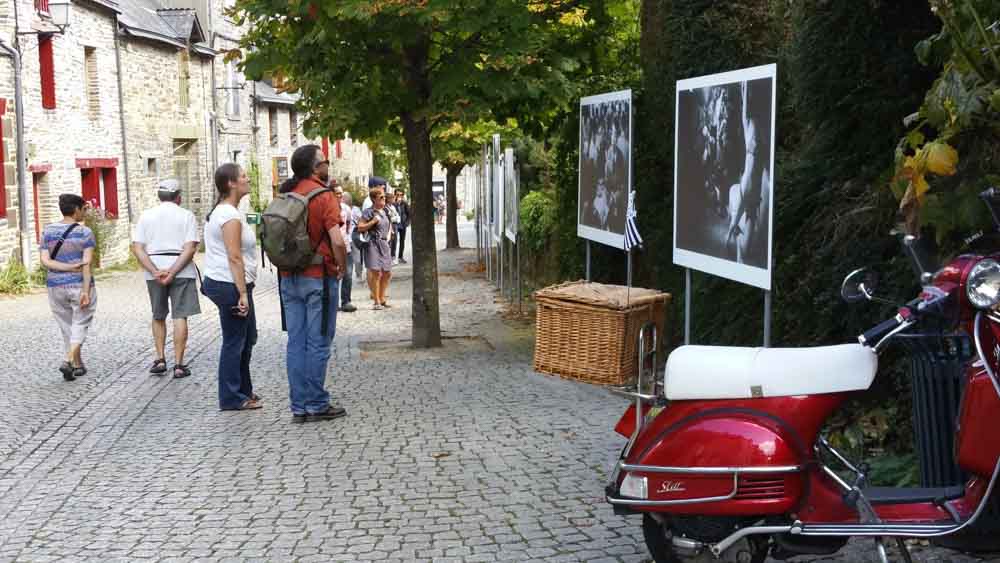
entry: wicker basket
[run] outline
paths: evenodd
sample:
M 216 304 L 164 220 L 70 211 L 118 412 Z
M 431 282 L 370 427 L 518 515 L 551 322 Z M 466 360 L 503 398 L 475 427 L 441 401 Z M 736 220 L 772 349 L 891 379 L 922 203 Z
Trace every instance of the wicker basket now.
M 638 355 L 638 332 L 646 322 L 655 322 L 659 339 L 659 348 L 662 353 L 667 304 L 671 298 L 669 294 L 647 289 L 575 281 L 548 287 L 534 293 L 537 309 L 534 369 L 539 372 L 599 384 L 622 385 L 636 377 Z

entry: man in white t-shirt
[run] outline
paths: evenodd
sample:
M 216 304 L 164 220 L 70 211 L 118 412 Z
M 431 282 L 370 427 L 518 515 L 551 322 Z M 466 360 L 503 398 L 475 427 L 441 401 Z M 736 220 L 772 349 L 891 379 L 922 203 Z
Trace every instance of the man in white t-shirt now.
M 180 207 L 181 191 L 177 180 L 169 179 L 158 184 L 159 205 L 144 212 L 135 228 L 132 250 L 144 270 L 152 311 L 152 328 L 156 358 L 150 369 L 150 374 L 161 375 L 168 371 L 165 358 L 166 316 L 170 311 L 173 322 L 173 337 L 175 362 L 172 375 L 176 378 L 186 377 L 192 373 L 184 361 L 188 332 L 187 317 L 201 313 L 196 279 L 198 274 L 193 258 L 199 244 L 197 222 L 192 212 Z

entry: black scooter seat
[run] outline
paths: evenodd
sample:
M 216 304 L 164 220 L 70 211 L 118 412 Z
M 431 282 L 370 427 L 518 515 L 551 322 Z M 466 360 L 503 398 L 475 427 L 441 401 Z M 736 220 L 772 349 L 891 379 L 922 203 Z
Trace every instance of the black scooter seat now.
M 964 493 L 964 485 L 956 485 L 956 486 L 936 488 L 868 487 L 863 490 L 864 495 L 871 504 L 900 504 L 947 501 L 961 498 Z

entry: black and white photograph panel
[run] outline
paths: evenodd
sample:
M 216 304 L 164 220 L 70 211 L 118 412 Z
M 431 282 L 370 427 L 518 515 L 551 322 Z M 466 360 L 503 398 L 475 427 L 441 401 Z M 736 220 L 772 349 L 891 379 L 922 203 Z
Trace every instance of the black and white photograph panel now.
M 674 243 L 674 263 L 770 290 L 771 278 L 771 228 L 773 200 L 772 179 L 774 174 L 775 66 L 770 65 L 681 81 L 677 84 Z
M 494 134 L 492 141 L 492 160 L 491 167 L 493 187 L 494 221 L 492 225 L 493 235 L 499 241 L 503 235 L 504 217 L 504 189 L 503 156 L 500 135 Z
M 625 218 L 629 193 L 631 189 L 631 157 L 632 131 L 631 90 L 581 98 L 579 180 L 578 236 L 619 248 L 624 248 Z
M 519 226 L 519 189 L 516 162 L 516 157 L 513 148 L 507 147 L 504 153 L 504 174 L 505 180 L 504 193 L 505 197 L 504 208 L 506 216 L 505 219 L 505 234 L 508 239 L 513 242 L 517 243 L 517 233 Z

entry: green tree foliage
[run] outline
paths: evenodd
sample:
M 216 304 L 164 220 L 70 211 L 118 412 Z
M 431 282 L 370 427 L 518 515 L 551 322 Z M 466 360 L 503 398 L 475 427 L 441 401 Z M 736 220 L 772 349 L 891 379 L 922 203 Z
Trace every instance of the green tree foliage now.
M 517 132 L 516 121 L 512 119 L 502 124 L 490 119 L 481 119 L 473 123 L 465 124 L 457 121 L 438 127 L 433 134 L 433 152 L 437 160 L 446 170 L 446 249 L 459 248 L 457 222 L 457 179 L 465 167 L 480 159 L 483 146 L 496 134 L 509 141 Z
M 329 131 L 349 129 L 357 138 L 374 138 L 396 119 L 403 130 L 412 190 L 414 266 L 413 343 L 419 347 L 440 345 L 437 274 L 431 207 L 431 134 L 438 125 L 456 122 L 473 123 L 489 111 L 498 118 L 517 117 L 522 126 L 539 127 L 554 110 L 574 99 L 576 91 L 572 75 L 590 51 L 578 47 L 601 36 L 602 0 L 469 0 L 458 5 L 450 0 L 428 0 L 418 3 L 369 0 L 312 1 L 294 0 L 237 0 L 235 12 L 249 29 L 242 42 L 248 53 L 243 70 L 253 78 L 268 73 L 283 76 L 302 96 L 302 103 L 310 112 L 307 129 Z

